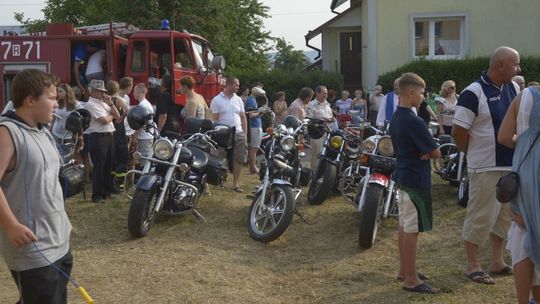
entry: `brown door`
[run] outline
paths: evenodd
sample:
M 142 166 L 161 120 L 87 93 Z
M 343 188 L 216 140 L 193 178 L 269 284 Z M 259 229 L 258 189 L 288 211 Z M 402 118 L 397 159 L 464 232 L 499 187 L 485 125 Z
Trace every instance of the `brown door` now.
M 361 88 L 362 78 L 361 80 L 362 75 L 361 46 L 361 32 L 344 32 L 340 34 L 340 60 L 341 72 L 344 77 L 344 87 L 352 93 L 355 90 Z

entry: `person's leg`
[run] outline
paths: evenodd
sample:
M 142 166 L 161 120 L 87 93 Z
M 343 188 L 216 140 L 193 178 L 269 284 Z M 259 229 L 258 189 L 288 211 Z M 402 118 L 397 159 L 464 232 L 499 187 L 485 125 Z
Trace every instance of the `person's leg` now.
M 514 265 L 513 269 L 514 273 L 514 279 L 516 291 L 517 298 L 519 304 L 528 304 L 530 297 L 534 272 L 534 265 L 531 260 L 527 257 Z
M 505 274 L 505 272 L 510 276 L 511 272 L 504 269 L 509 269 L 507 264 L 504 260 L 504 255 L 503 253 L 505 240 L 507 237 L 511 221 L 511 211 L 510 204 L 501 204 L 497 202 L 496 207 L 498 211 L 498 215 L 490 235 L 491 251 L 490 263 L 488 269 L 489 271 L 497 273 Z M 492 176 L 491 183 L 495 185 L 502 174 Z
M 319 155 L 323 147 L 324 141 L 324 137 L 323 137 L 319 139 L 311 139 L 310 146 L 311 146 L 310 151 L 310 158 L 311 156 L 310 163 L 310 167 L 312 171 L 313 174 L 316 174 L 315 170 L 316 171 L 319 160 Z
M 112 172 L 113 168 L 114 158 L 114 141 L 113 136 L 106 136 L 104 139 L 105 152 L 104 173 L 104 184 L 105 196 L 109 196 L 114 190 L 114 184 Z
M 242 191 L 239 186 L 239 180 L 241 172 L 242 166 L 246 163 L 247 150 L 247 146 L 245 134 L 241 133 L 235 135 L 234 159 L 233 174 L 233 190 L 240 192 Z
M 92 144 L 90 152 L 90 156 L 94 165 L 92 177 L 92 201 L 98 201 L 102 199 L 104 194 L 105 194 L 103 182 L 104 171 L 105 155 L 105 150 L 103 146 L 102 137 L 99 133 L 93 133 L 90 135 Z
M 405 262 L 403 258 L 404 251 L 403 250 L 403 234 L 404 234 L 402 225 L 400 225 L 398 231 L 398 250 L 399 254 L 400 262 L 398 273 L 398 277 L 403 277 L 404 279 L 404 268 L 403 266 Z
M 233 189 L 238 189 L 239 187 L 239 180 L 241 172 L 242 165 L 243 164 L 235 160 L 234 164 L 233 173 Z
M 248 158 L 249 162 L 250 172 L 255 174 L 258 173 L 258 169 L 256 163 L 256 156 L 258 149 L 259 148 L 250 147 L 249 149 Z
M 402 247 L 400 255 L 400 259 L 402 262 L 401 269 L 402 267 L 405 280 L 403 286 L 409 288 L 413 288 L 421 284 L 422 282 L 418 277 L 416 267 L 416 257 L 417 241 L 418 233 L 408 233 L 404 232 L 402 238 Z

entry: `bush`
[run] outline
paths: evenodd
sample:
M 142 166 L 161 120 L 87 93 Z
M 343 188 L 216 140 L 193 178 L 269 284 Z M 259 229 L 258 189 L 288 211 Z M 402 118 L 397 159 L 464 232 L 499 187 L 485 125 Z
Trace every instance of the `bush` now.
M 241 87 L 247 87 L 251 89 L 252 84 L 258 81 L 263 84 L 269 101 L 269 106 L 272 106 L 273 101 L 276 100 L 276 92 L 283 91 L 286 93 L 286 99 L 289 104 L 296 99 L 301 88 L 306 87 L 310 87 L 315 90 L 315 86 L 324 85 L 329 89 L 333 89 L 339 92 L 343 89 L 343 75 L 321 71 L 311 71 L 307 72 L 299 71 L 286 71 L 281 69 L 263 70 L 240 70 L 236 69 L 227 71 L 227 75 L 233 75 L 239 79 Z
M 441 85 L 444 81 L 450 79 L 456 81 L 457 91 L 458 93 L 471 83 L 478 79 L 483 70 L 486 70 L 489 64 L 489 57 L 480 57 L 471 59 L 455 60 L 419 60 L 411 62 L 388 73 L 379 76 L 378 83 L 382 85 L 385 91 L 392 91 L 394 79 L 406 72 L 413 72 L 418 74 L 425 80 L 428 87 L 433 87 L 434 92 L 438 93 Z M 540 81 L 540 57 L 522 57 L 520 65 L 522 70 L 521 75 L 523 75 L 527 83 L 530 81 Z

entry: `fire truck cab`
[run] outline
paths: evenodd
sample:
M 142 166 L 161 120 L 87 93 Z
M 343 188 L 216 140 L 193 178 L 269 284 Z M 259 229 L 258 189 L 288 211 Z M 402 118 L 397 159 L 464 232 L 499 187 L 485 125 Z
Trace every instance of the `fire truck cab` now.
M 149 88 L 148 100 L 155 104 L 159 95 L 159 87 L 163 76 L 169 74 L 173 80 L 172 90 L 171 94 L 177 104 L 186 105 L 186 96 L 180 93 L 179 79 L 186 75 L 192 76 L 198 85 L 194 89 L 206 98 L 208 102 L 223 89 L 225 82 L 222 72 L 225 64 L 223 57 L 214 55 L 208 41 L 199 35 L 169 30 L 139 30 L 124 23 L 112 23 L 100 25 L 75 28 L 70 24 L 49 24 L 46 32 L 29 35 L 15 36 L 0 36 L 0 111 L 11 98 L 11 82 L 15 75 L 23 69 L 32 68 L 40 69 L 56 76 L 60 81 L 77 85 L 73 70 L 75 48 L 81 44 L 105 51 L 103 68 L 107 79 L 118 80 L 126 75 L 134 78 L 134 84 L 145 83 Z M 132 98 L 132 105 L 137 102 Z

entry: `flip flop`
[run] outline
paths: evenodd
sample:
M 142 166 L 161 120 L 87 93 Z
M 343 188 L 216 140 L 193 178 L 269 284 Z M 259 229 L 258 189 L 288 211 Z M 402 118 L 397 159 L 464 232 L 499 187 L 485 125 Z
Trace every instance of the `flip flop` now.
M 483 271 L 479 271 L 477 272 L 473 272 L 467 275 L 468 278 L 477 283 L 485 284 L 492 285 L 490 284 L 495 284 L 495 282 L 491 276 L 485 272 Z
M 419 272 L 417 274 L 420 280 L 425 281 L 431 279 L 428 276 L 423 273 Z M 403 276 L 399 276 L 399 274 L 396 278 L 396 280 L 400 281 L 404 281 L 405 279 L 405 277 Z
M 511 267 L 507 265 L 502 269 L 498 271 L 490 271 L 490 274 L 493 275 L 505 276 L 509 276 L 513 275 L 513 271 L 512 267 Z
M 234 189 L 233 187 L 233 191 L 238 193 L 242 193 L 245 191 L 239 187 L 235 187 Z
M 436 294 L 439 292 L 430 285 L 425 283 L 421 283 L 421 284 L 415 287 L 409 287 L 403 286 L 402 289 L 406 291 L 413 292 L 423 293 L 430 294 Z

